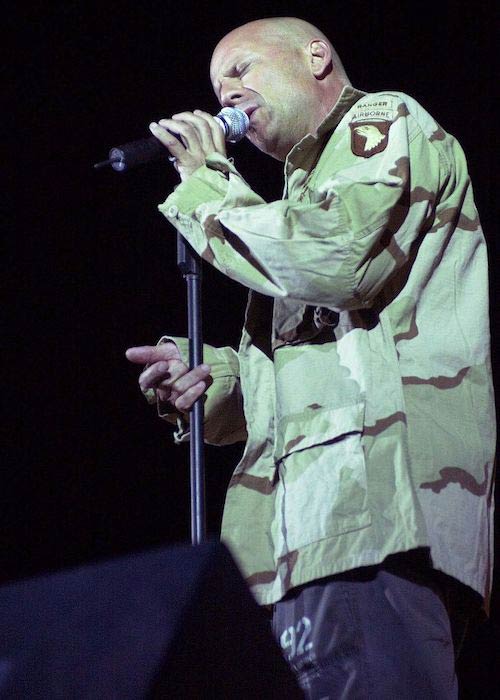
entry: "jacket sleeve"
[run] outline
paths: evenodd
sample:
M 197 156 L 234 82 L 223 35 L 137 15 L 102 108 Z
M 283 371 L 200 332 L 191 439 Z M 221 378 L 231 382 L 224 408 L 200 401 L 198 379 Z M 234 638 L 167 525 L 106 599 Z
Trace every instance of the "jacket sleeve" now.
M 229 347 L 217 348 L 204 343 L 203 350 L 203 360 L 211 366 L 212 385 L 207 389 L 204 407 L 204 431 L 205 443 L 216 445 L 224 445 L 246 440 L 246 429 L 239 378 L 239 363 L 236 351 Z M 172 409 L 172 405 L 158 400 L 157 403 L 159 416 L 169 422 L 178 426 L 173 436 L 176 443 L 189 441 L 189 414 L 184 414 Z M 186 364 L 189 360 L 188 339 L 179 337 L 163 336 L 158 343 L 172 341 L 177 345 Z
M 223 273 L 250 288 L 273 297 L 290 297 L 307 304 L 325 306 L 338 311 L 369 306 L 390 275 L 407 261 L 411 246 L 428 220 L 438 186 L 440 164 L 438 155 L 411 115 L 397 118 L 391 125 L 385 150 L 369 158 L 354 158 L 348 167 L 336 169 L 332 163 L 331 173 L 310 196 L 310 202 L 282 200 L 266 204 L 246 183 L 230 161 L 215 153 L 187 180 L 179 185 L 159 209 L 190 243 L 199 254 Z M 418 172 L 427 172 L 426 189 L 412 198 L 412 169 L 418 162 Z

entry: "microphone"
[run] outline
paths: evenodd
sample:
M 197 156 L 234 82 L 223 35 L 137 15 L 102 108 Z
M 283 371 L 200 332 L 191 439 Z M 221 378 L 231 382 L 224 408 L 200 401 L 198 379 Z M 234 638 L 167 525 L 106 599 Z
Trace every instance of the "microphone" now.
M 131 142 L 111 149 L 107 160 L 94 164 L 94 168 L 98 169 L 110 165 L 116 171 L 120 172 L 150 162 L 166 159 L 169 155 L 168 151 L 162 143 L 155 137 L 150 137 Z M 249 127 L 249 118 L 245 112 L 237 108 L 224 107 L 215 117 L 224 132 L 225 140 L 231 143 L 236 143 L 244 137 Z

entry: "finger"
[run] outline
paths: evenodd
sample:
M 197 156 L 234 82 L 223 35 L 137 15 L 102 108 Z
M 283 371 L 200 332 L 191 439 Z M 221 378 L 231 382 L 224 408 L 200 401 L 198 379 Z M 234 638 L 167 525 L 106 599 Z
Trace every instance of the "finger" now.
M 169 401 L 175 407 L 175 403 L 180 396 L 177 392 L 173 391 L 169 387 L 165 389 L 162 389 L 160 384 L 157 390 L 157 393 L 161 401 Z M 211 375 L 209 375 L 203 380 L 202 380 L 204 388 L 203 393 L 213 384 L 213 379 Z M 195 386 L 199 384 L 202 385 L 198 381 Z M 186 410 L 190 408 L 188 405 Z M 181 402 L 181 406 L 184 404 Z M 196 400 L 197 396 L 194 400 Z
M 174 138 L 178 143 L 181 149 L 172 146 L 168 146 L 169 150 L 176 151 L 174 155 L 179 158 L 187 151 L 195 155 L 202 150 L 202 135 L 193 120 L 185 120 L 170 118 L 172 119 L 161 119 L 158 123 L 161 128 L 165 129 L 168 135 L 167 140 L 172 138 L 172 133 L 181 137 L 183 143 L 181 145 L 178 139 Z
M 214 149 L 226 156 L 226 150 L 225 131 L 221 126 L 220 121 L 216 119 L 208 113 L 201 110 L 194 110 L 194 114 L 201 117 L 206 120 L 211 130 L 214 144 L 216 148 Z
M 174 383 L 189 372 L 189 369 L 184 362 L 175 360 L 168 361 L 168 371 L 162 376 L 160 376 L 157 384 L 158 388 L 164 388 L 170 390 Z
M 168 150 L 173 157 L 179 158 L 186 150 L 183 144 L 176 137 L 176 136 L 158 123 L 153 122 L 148 126 L 151 132 Z M 170 120 L 161 120 L 165 122 Z M 177 129 L 176 131 L 173 133 L 177 133 Z
M 187 366 L 182 361 L 176 360 L 171 360 L 167 362 L 162 361 L 154 363 L 143 371 L 139 377 L 139 384 L 143 392 L 148 389 L 155 388 L 162 383 L 163 388 L 168 388 L 188 370 Z
M 186 389 L 182 392 L 176 391 L 175 388 L 175 382 L 171 385 L 167 382 L 163 382 L 158 385 L 158 391 L 165 391 L 167 395 L 169 400 L 173 403 L 181 396 L 192 388 L 196 384 L 193 384 Z M 204 381 L 204 392 L 213 384 L 213 379 L 210 374 L 203 379 L 199 381 Z M 194 375 L 193 380 L 197 384 L 199 383 Z
M 218 126 L 216 121 L 209 115 L 203 116 L 201 112 L 197 111 L 195 112 L 183 112 L 172 116 L 172 120 L 184 122 L 192 126 L 196 133 L 202 148 L 206 154 L 210 153 L 216 150 L 215 137 L 215 131 L 214 126 L 222 134 L 222 129 Z
M 211 367 L 206 364 L 202 364 L 187 372 L 171 383 L 172 392 L 177 396 L 179 396 L 183 394 L 200 381 L 205 381 L 209 375 Z
M 171 401 L 171 394 L 170 389 L 167 390 L 159 389 L 157 391 L 157 396 L 160 400 L 161 402 L 165 403 L 169 402 L 172 406 L 171 411 L 174 411 L 174 405 Z
M 188 411 L 192 407 L 196 400 L 202 396 L 206 389 L 206 383 L 203 381 L 199 381 L 191 387 L 173 402 L 177 410 L 184 412 Z
M 156 388 L 159 383 L 169 377 L 169 362 L 159 361 L 161 362 L 156 362 L 151 365 L 141 373 L 138 380 L 141 390 L 145 391 L 152 388 Z
M 173 341 L 169 341 L 156 346 L 140 346 L 132 347 L 126 350 L 126 358 L 133 363 L 142 364 L 150 364 L 154 362 L 165 360 L 175 359 L 182 360 L 179 350 Z

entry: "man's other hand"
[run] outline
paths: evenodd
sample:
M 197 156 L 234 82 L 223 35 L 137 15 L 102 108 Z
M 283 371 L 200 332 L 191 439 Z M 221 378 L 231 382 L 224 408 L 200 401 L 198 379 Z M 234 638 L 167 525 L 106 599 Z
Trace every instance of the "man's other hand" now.
M 162 402 L 170 402 L 179 412 L 187 412 L 212 383 L 209 365 L 202 364 L 190 370 L 182 360 L 179 350 L 173 341 L 156 346 L 143 346 L 129 348 L 126 352 L 126 356 L 129 361 L 147 366 L 139 377 L 139 383 L 142 393 L 153 388 Z

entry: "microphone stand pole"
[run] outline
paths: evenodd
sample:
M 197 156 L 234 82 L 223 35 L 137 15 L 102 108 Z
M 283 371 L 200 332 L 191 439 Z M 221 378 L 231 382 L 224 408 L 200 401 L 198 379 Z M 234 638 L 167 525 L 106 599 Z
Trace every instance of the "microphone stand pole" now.
M 204 400 L 202 395 L 194 404 L 190 413 L 190 473 L 191 495 L 191 541 L 193 545 L 200 544 L 206 540 L 205 487 L 204 458 L 204 433 L 203 429 L 204 409 Z M 203 349 L 201 307 L 201 259 L 179 233 L 177 233 L 177 265 L 186 282 L 187 288 L 188 316 L 189 366 L 191 370 L 203 362 Z

